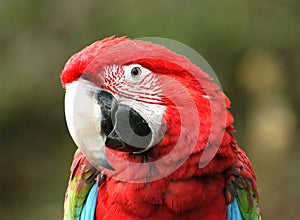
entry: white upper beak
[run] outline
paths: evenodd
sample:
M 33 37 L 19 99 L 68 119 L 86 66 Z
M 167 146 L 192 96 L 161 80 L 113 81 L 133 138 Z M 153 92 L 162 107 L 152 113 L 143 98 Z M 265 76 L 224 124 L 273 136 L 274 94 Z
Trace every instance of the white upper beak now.
M 89 160 L 96 168 L 103 167 L 110 169 L 113 169 L 107 161 L 106 158 L 105 146 L 106 136 L 101 133 L 101 108 L 95 96 L 100 89 L 92 85 L 88 81 L 81 79 L 78 80 L 66 85 L 65 102 L 65 113 L 67 125 L 70 133 L 75 143 L 80 150 L 86 155 Z

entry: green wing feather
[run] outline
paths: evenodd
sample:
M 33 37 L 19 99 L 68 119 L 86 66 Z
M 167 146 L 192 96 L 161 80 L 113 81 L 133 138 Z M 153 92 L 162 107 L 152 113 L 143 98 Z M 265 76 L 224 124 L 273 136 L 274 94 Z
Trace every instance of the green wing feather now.
M 253 192 L 244 190 L 237 189 L 237 195 L 239 207 L 242 215 L 245 220 L 261 220 L 261 216 L 260 211 L 258 199 Z
M 66 194 L 64 206 L 64 220 L 75 220 L 79 219 L 84 203 L 93 185 L 95 184 L 97 176 L 99 173 L 89 162 L 80 150 L 77 150 L 74 156 L 74 159 L 71 168 L 71 173 Z
M 232 202 L 234 198 L 237 198 L 238 203 L 242 216 L 244 220 L 260 220 L 262 219 L 259 202 L 259 198 L 256 185 L 256 177 L 251 164 L 245 153 L 241 149 L 236 146 L 232 146 L 235 148 L 237 155 L 237 159 L 235 163 L 231 168 L 227 170 L 226 174 L 226 178 L 227 184 L 225 190 L 225 197 L 228 205 Z

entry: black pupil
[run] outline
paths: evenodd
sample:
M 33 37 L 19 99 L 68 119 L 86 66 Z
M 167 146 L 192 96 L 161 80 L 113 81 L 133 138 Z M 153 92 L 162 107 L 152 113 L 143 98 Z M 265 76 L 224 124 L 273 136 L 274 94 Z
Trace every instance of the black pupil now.
M 141 68 L 135 67 L 133 69 L 132 67 L 131 74 L 134 76 L 138 76 L 139 75 L 141 70 L 139 69 Z

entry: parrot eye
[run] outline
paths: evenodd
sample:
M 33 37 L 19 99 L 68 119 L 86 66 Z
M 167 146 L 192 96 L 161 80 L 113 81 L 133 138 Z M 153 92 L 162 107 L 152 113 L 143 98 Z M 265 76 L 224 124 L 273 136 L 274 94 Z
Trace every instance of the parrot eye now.
M 125 72 L 125 76 L 129 82 L 135 83 L 140 81 L 147 75 L 151 73 L 151 71 L 138 64 L 129 64 L 131 65 L 123 66 Z
M 131 70 L 131 74 L 132 78 L 140 79 L 139 78 L 141 77 L 142 71 L 140 67 L 133 67 Z

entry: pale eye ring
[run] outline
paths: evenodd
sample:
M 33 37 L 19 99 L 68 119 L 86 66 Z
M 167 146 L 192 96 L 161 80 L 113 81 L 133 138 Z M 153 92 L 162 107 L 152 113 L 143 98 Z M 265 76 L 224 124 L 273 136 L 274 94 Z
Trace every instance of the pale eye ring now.
M 131 77 L 135 79 L 139 79 L 141 77 L 142 73 L 142 71 L 140 67 L 133 67 L 131 70 Z

